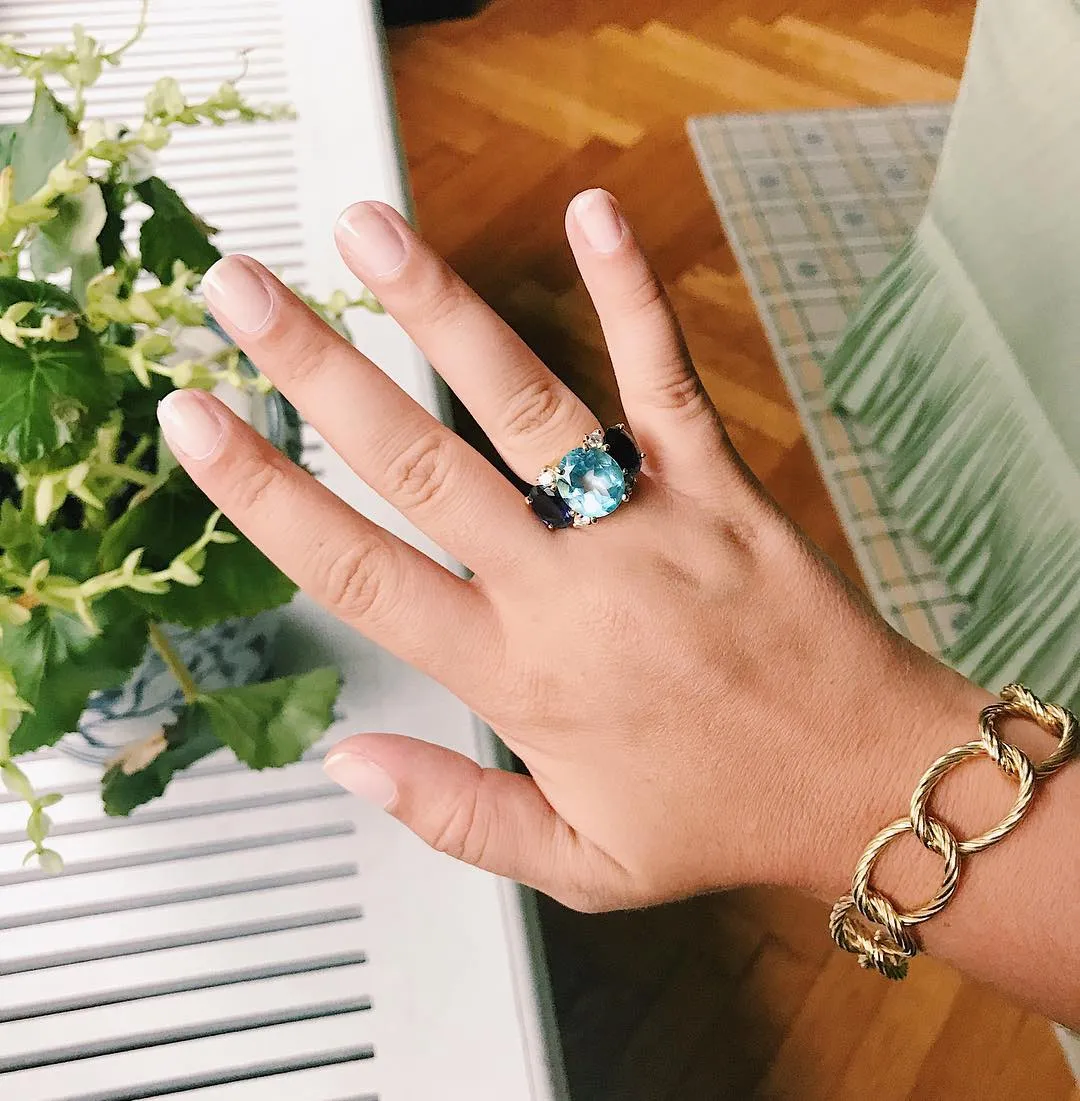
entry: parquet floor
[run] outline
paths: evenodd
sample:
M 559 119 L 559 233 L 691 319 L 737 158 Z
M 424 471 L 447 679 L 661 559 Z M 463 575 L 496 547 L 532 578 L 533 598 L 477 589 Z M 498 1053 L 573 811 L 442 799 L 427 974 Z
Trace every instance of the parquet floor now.
M 594 316 L 576 279 L 561 230 L 564 205 L 581 188 L 601 184 L 618 195 L 671 291 L 699 367 L 743 455 L 782 505 L 852 577 L 855 567 L 684 137 L 684 119 L 694 113 L 945 99 L 954 96 L 972 16 L 973 0 L 667 0 L 663 5 L 637 0 L 497 0 L 470 21 L 396 31 L 391 36 L 393 68 L 419 220 L 428 238 L 582 395 L 606 423 L 616 419 L 616 396 Z M 754 888 L 643 913 L 582 917 L 546 903 L 544 910 L 560 1022 L 575 1101 L 708 1101 L 725 1098 L 859 1099 L 941 1101 L 1080 1101 L 1046 1023 L 931 961 L 922 961 L 904 985 L 889 985 L 865 974 L 830 947 L 822 904 L 786 892 Z

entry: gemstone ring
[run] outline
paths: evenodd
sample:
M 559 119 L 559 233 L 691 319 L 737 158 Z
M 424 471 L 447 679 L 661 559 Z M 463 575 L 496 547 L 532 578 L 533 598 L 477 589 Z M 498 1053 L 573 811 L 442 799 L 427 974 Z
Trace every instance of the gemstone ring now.
M 620 424 L 605 430 L 597 429 L 584 438 L 581 446 L 570 451 L 556 463 L 544 467 L 539 473 L 536 484 L 527 495 L 526 501 L 540 520 L 550 529 L 587 526 L 613 512 L 629 498 L 644 457 L 624 425 Z

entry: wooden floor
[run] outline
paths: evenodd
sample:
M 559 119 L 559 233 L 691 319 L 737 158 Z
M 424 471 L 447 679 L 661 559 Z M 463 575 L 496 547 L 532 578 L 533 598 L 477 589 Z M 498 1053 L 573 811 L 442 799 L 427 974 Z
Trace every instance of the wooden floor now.
M 419 221 L 426 235 L 608 423 L 617 419 L 617 401 L 595 319 L 575 276 L 562 233 L 564 204 L 580 189 L 599 184 L 617 193 L 671 292 L 705 381 L 748 463 L 807 532 L 854 577 L 856 569 L 685 139 L 684 120 L 693 113 L 948 99 L 954 95 L 972 17 L 971 0 L 664 0 L 498 0 L 468 22 L 396 31 L 391 36 L 393 67 Z M 824 906 L 789 893 L 755 888 L 640 914 L 582 917 L 545 903 L 544 912 L 567 1064 L 576 1101 L 649 1101 L 736 1098 L 1080 1101 L 1046 1022 L 922 959 L 905 985 L 890 985 L 861 971 L 826 939 Z

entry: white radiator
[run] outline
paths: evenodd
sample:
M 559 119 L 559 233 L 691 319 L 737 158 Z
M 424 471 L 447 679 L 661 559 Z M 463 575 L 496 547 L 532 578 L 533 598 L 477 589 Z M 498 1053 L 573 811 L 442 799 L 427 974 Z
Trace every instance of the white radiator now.
M 177 1096 L 189 1101 L 529 1100 L 562 1097 L 530 900 L 510 885 L 431 853 L 396 822 L 345 795 L 321 774 L 317 754 L 293 768 L 254 775 L 221 755 L 175 780 L 167 796 L 121 821 L 102 816 L 93 768 L 51 752 L 29 766 L 35 785 L 67 796 L 54 809 L 56 846 L 67 859 L 68 873 L 55 880 L 21 870 L 23 806 L 0 797 L 0 1098 L 24 1101 L 98 1101 Z M 90 112 L 138 119 L 143 91 L 160 75 L 175 75 L 190 92 L 205 93 L 239 69 L 238 49 L 251 48 L 248 95 L 294 103 L 298 122 L 182 132 L 161 157 L 161 173 L 205 219 L 221 227 L 220 247 L 252 253 L 290 279 L 318 292 L 353 285 L 332 244 L 331 227 L 340 208 L 361 197 L 406 205 L 380 36 L 373 12 L 362 0 L 152 0 L 150 30 L 119 70 L 108 71 L 90 100 Z M 428 737 L 490 762 L 496 750 L 490 736 L 452 696 L 299 599 L 291 610 L 282 646 L 286 668 L 332 661 L 347 673 L 333 738 L 359 730 L 388 730 Z M 137 14 L 137 0 L 0 0 L 0 33 L 23 33 L 32 46 L 63 41 L 76 20 L 110 44 L 124 40 Z M 353 320 L 358 344 L 429 409 L 444 409 L 436 378 L 393 321 L 361 314 Z M 441 558 L 309 432 L 305 458 L 337 494 Z M 21 80 L 0 75 L 0 123 L 25 118 L 31 96 Z

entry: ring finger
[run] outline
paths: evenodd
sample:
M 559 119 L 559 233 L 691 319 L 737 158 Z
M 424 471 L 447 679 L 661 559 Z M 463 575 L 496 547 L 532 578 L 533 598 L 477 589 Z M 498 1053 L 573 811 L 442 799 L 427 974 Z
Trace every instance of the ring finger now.
M 519 494 L 480 454 L 432 416 L 264 268 L 249 258 L 235 255 L 218 262 L 202 281 L 207 300 L 230 335 L 368 484 L 444 548 L 479 574 L 516 568 L 538 535 L 521 505 Z M 478 506 L 498 521 L 497 527 L 476 523 L 475 514 Z

